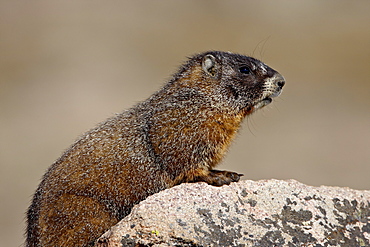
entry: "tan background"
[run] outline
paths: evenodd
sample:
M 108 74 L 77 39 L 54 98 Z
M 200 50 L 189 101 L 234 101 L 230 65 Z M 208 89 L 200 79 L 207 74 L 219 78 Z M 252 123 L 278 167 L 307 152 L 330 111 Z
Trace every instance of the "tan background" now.
M 163 84 L 188 55 L 207 50 L 226 50 L 255 56 L 285 75 L 287 83 L 283 93 L 274 103 L 247 119 L 241 132 L 221 168 L 245 173 L 245 179 L 292 178 L 310 185 L 346 186 L 358 189 L 370 189 L 370 15 L 370 1 L 172 1 L 0 1 L 0 196 L 0 237 L 2 246 L 19 246 L 23 243 L 24 213 L 44 171 L 79 135 L 104 119 L 146 98 Z

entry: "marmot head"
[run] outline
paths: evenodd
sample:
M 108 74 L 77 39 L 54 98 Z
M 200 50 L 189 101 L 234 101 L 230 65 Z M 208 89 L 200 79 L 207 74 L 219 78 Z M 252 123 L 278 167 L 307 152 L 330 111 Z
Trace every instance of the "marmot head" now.
M 285 81 L 282 75 L 262 62 L 254 58 L 242 55 L 225 52 L 208 52 L 203 53 L 202 62 L 202 68 L 205 74 L 211 77 L 219 79 L 219 87 L 223 95 L 228 95 L 229 101 L 239 107 L 245 108 L 247 110 L 248 114 L 258 109 L 263 107 L 272 102 L 272 98 L 280 95 L 285 84 Z
M 209 93 L 210 87 L 213 90 L 212 95 L 219 100 L 226 102 L 238 111 L 244 110 L 247 115 L 258 109 L 263 107 L 272 102 L 273 97 L 279 96 L 285 83 L 285 78 L 276 71 L 257 59 L 242 55 L 227 52 L 213 51 L 202 53 L 190 58 L 189 62 L 184 66 L 178 75 L 186 76 L 189 72 L 189 68 L 197 68 L 198 72 L 199 82 L 202 83 L 206 82 L 211 83 L 202 88 Z

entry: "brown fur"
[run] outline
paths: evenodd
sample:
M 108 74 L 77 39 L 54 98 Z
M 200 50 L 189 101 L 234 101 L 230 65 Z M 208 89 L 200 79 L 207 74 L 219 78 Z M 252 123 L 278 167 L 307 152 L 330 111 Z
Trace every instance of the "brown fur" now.
M 35 194 L 27 215 L 27 246 L 91 246 L 98 237 L 130 212 L 133 206 L 150 195 L 183 182 L 192 182 L 203 181 L 213 185 L 220 186 L 238 180 L 241 174 L 231 172 L 212 170 L 224 156 L 239 128 L 245 116 L 271 102 L 271 98 L 279 94 L 285 82 L 282 76 L 275 71 L 256 59 L 236 54 L 224 52 L 207 52 L 191 57 L 164 87 L 154 94 L 149 99 L 118 115 L 107 120 L 85 134 L 70 147 L 46 172 Z

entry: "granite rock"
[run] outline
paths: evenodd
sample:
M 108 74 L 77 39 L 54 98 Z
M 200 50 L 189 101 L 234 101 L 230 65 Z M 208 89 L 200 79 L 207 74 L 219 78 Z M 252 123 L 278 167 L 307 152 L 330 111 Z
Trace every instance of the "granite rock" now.
M 96 246 L 229 246 L 312 246 L 316 247 L 333 246 L 370 246 L 370 191 L 361 191 L 344 188 L 323 186 L 319 187 L 308 186 L 293 180 L 284 181 L 276 180 L 251 181 L 247 180 L 220 187 L 211 186 L 204 183 L 188 183 L 179 185 L 151 196 L 134 207 L 131 213 L 97 240 Z

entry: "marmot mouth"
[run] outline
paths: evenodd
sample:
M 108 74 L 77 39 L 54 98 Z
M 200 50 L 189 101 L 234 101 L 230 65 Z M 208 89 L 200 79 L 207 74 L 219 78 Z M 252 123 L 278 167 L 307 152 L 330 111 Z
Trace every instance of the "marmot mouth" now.
M 272 97 L 266 97 L 266 98 L 261 101 L 263 101 L 267 103 L 268 104 L 270 104 L 272 101 Z
M 262 100 L 256 102 L 254 107 L 255 109 L 259 109 L 271 103 L 272 102 L 272 98 L 270 97 L 265 97 L 267 98 L 263 98 Z
M 283 89 L 279 88 L 272 93 L 270 93 L 266 95 L 263 95 L 267 97 L 261 99 L 261 100 L 256 101 L 255 106 L 256 110 L 257 109 L 261 108 L 271 103 L 272 102 L 272 98 L 278 97 L 282 92 L 282 90 Z

